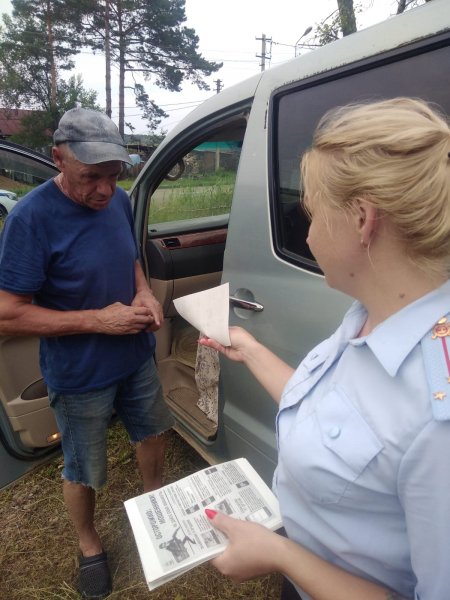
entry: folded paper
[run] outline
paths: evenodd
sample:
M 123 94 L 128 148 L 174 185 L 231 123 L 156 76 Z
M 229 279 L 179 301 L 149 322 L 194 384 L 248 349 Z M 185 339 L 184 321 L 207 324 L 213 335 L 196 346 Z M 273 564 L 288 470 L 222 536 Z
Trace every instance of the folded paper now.
M 229 282 L 207 290 L 184 296 L 174 300 L 175 307 L 179 314 L 202 334 L 215 340 L 225 346 L 230 346 L 229 329 Z

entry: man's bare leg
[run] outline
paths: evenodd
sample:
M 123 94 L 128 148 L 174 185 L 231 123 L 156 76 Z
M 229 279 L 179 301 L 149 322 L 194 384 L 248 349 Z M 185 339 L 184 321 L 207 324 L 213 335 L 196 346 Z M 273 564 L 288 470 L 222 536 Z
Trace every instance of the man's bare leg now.
M 143 480 L 144 492 L 152 491 L 162 486 L 163 482 L 163 472 L 165 451 L 167 440 L 166 434 L 161 434 L 157 436 L 150 437 L 141 442 L 136 445 L 136 454 L 139 467 Z
M 94 526 L 95 498 L 95 491 L 90 487 L 80 484 L 64 481 L 63 493 L 66 506 L 79 538 L 79 545 L 82 555 L 86 557 L 95 556 L 103 551 L 100 538 Z

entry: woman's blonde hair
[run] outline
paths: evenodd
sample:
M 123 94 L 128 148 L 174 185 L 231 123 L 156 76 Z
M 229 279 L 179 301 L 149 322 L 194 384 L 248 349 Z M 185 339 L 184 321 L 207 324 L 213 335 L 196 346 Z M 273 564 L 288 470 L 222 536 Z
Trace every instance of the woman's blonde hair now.
M 400 97 L 389 100 L 341 107 L 328 112 L 320 121 L 314 135 L 312 147 L 302 158 L 302 173 L 304 190 L 314 190 L 316 200 L 344 208 L 351 208 L 355 199 L 364 198 L 388 217 L 404 244 L 409 256 L 417 265 L 437 270 L 450 267 L 450 131 L 447 118 L 421 100 Z

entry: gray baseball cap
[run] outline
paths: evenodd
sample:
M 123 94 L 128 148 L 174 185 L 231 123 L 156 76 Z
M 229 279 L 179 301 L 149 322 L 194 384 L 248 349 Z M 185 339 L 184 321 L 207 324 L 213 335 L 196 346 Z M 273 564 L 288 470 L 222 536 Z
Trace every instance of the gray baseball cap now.
M 67 143 L 77 159 L 84 164 L 96 164 L 116 160 L 131 164 L 132 162 L 125 147 L 117 127 L 106 114 L 87 108 L 76 107 L 66 112 L 60 120 L 59 125 L 53 136 L 54 144 Z

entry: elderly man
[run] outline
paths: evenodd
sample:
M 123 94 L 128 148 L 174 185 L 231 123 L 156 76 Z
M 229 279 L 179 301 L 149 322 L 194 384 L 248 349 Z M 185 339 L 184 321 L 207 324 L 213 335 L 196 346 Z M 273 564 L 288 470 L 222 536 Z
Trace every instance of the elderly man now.
M 146 492 L 161 486 L 166 432 L 173 424 L 173 418 L 164 401 L 153 358 L 155 343 L 153 332 L 161 326 L 163 319 L 161 307 L 149 288 L 139 262 L 129 197 L 116 184 L 123 162 L 130 162 L 117 128 L 106 115 L 89 109 L 75 108 L 64 114 L 54 135 L 53 159 L 60 172 L 55 178 L 37 187 L 20 202 L 5 224 L 0 243 L 0 333 L 4 335 L 37 335 L 41 337 L 40 359 L 43 376 L 48 386 L 49 398 L 61 433 L 64 458 L 64 500 L 79 538 L 80 556 L 79 589 L 83 598 L 103 598 L 111 592 L 111 580 L 106 554 L 94 524 L 95 492 L 106 482 L 106 435 L 113 408 L 121 418 L 136 449 L 137 459 Z

